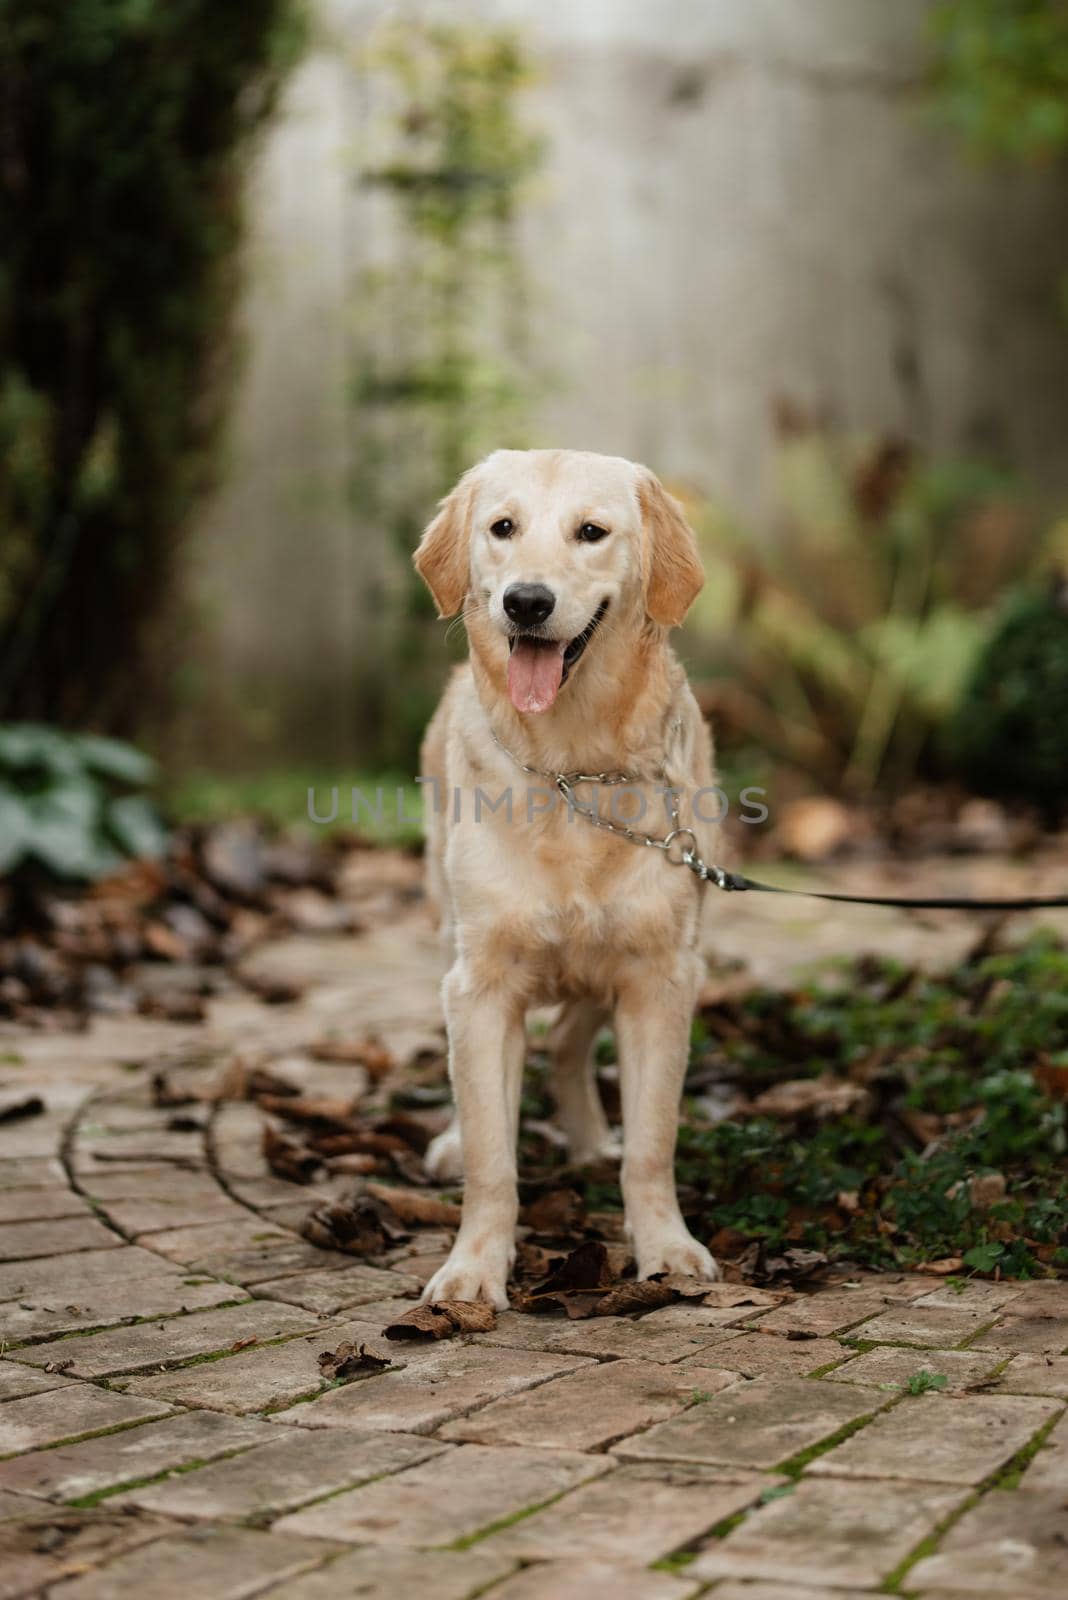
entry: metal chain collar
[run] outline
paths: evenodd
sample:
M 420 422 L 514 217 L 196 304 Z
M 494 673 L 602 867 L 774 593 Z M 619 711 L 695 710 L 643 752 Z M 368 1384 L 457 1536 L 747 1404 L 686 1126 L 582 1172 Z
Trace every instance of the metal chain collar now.
M 582 773 L 547 772 L 522 762 L 503 742 L 491 727 L 491 735 L 497 745 L 519 769 L 552 784 L 564 798 L 568 807 L 594 826 L 634 843 L 662 851 L 671 865 L 688 867 L 701 881 L 711 881 L 719 888 L 727 890 L 736 887 L 733 876 L 718 866 L 705 863 L 698 852 L 698 842 L 694 831 L 682 826 L 677 791 L 668 785 L 663 791 L 668 799 L 671 828 L 663 837 L 648 834 L 600 814 L 595 807 L 585 805 L 574 795 L 574 786 L 583 783 L 611 786 L 634 784 L 641 781 L 631 775 L 618 772 Z M 663 770 L 659 775 L 666 780 Z

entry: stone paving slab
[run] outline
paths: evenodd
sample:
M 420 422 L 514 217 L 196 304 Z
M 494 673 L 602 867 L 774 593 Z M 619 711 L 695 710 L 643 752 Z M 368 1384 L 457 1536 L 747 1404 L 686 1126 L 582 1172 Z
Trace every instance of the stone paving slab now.
M 259 1345 L 215 1359 L 209 1359 L 165 1373 L 142 1373 L 114 1379 L 112 1387 L 130 1393 L 228 1413 L 244 1414 L 290 1406 L 299 1398 L 318 1394 L 325 1386 L 316 1358 L 320 1352 L 346 1339 L 362 1344 L 377 1337 L 377 1328 L 360 1322 L 349 1322 L 311 1334 L 300 1334 L 284 1343 Z
M 121 1238 L 92 1215 L 7 1223 L 0 1227 L 0 1261 L 14 1262 L 75 1252 L 113 1249 L 123 1244 Z
M 319 1325 L 316 1317 L 288 1306 L 252 1300 L 238 1305 L 156 1321 L 138 1323 L 81 1337 L 23 1346 L 13 1353 L 11 1360 L 41 1368 L 52 1363 L 70 1363 L 62 1368 L 69 1376 L 90 1379 L 140 1372 L 159 1372 L 189 1359 L 228 1350 L 250 1339 L 262 1344 L 276 1337 L 315 1332 Z
M 365 1485 L 284 1518 L 275 1524 L 275 1532 L 316 1535 L 360 1543 L 424 1548 L 451 1545 L 552 1500 L 609 1468 L 608 1458 L 574 1452 L 504 1448 L 471 1444 L 460 1446 L 396 1476 Z
M 1063 1312 L 1061 1315 L 1005 1316 L 974 1340 L 974 1348 L 1003 1350 L 1008 1353 L 1028 1353 L 1055 1356 L 1068 1354 L 1068 1320 Z
M 152 1253 L 133 1246 L 121 1246 L 115 1250 L 72 1254 L 0 1266 L 0 1306 L 5 1337 L 12 1342 L 118 1324 L 129 1318 L 160 1316 L 245 1299 L 243 1291 L 231 1284 L 182 1272 Z
M 702 1393 L 715 1393 L 739 1382 L 737 1373 L 702 1368 L 677 1369 L 657 1363 L 634 1360 L 623 1360 L 590 1366 L 525 1393 L 498 1400 L 473 1415 L 440 1430 L 442 1438 L 490 1443 L 586 1450 L 601 1449 L 620 1438 L 677 1413 Z
M 293 1236 L 289 1231 L 277 1228 L 242 1208 L 235 1208 L 235 1215 L 226 1220 L 160 1230 L 140 1235 L 135 1242 L 144 1244 L 158 1254 L 176 1263 L 187 1266 L 232 1252 L 268 1252 L 274 1249 L 286 1249 L 293 1244 Z
M 932 1348 L 952 1348 L 973 1337 L 992 1320 L 992 1313 L 984 1308 L 963 1306 L 923 1305 L 916 1303 L 887 1310 L 850 1331 L 850 1339 Z
M 285 1581 L 322 1564 L 337 1547 L 327 1542 L 296 1537 L 281 1539 L 270 1533 L 221 1525 L 216 1528 L 195 1529 L 157 1539 L 65 1584 L 48 1600 L 115 1600 L 121 1596 L 148 1595 L 153 1600 L 241 1600 L 260 1593 L 271 1582 Z
M 889 1401 L 887 1393 L 810 1379 L 777 1379 L 760 1377 L 693 1406 L 680 1415 L 616 1445 L 614 1453 L 627 1459 L 682 1461 L 770 1469 L 821 1442 L 860 1418 L 877 1411 Z
M 343 1253 L 320 1249 L 291 1234 L 282 1234 L 265 1222 L 257 1231 L 270 1237 L 242 1248 L 211 1251 L 188 1264 L 191 1271 L 215 1275 L 246 1287 L 262 1284 L 275 1278 L 294 1275 L 312 1270 L 340 1269 L 352 1266 L 352 1257 Z
M 166 1197 L 141 1195 L 105 1199 L 98 1202 L 110 1221 L 128 1238 L 142 1240 L 152 1248 L 157 1248 L 151 1235 L 169 1233 L 176 1229 L 211 1224 L 246 1222 L 252 1220 L 248 1211 L 221 1191 L 213 1181 L 209 1183 L 205 1174 L 205 1180 Z M 174 1259 L 179 1259 L 172 1252 L 160 1251 Z
M 21 1366 L 9 1359 L 0 1359 L 0 1402 L 40 1393 L 61 1387 L 70 1381 L 58 1372 L 48 1373 L 35 1371 Z
M 716 1344 L 713 1352 L 684 1360 L 682 1365 L 713 1364 L 735 1371 L 746 1377 L 774 1374 L 780 1376 L 806 1376 L 821 1371 L 832 1364 L 851 1363 L 855 1352 L 832 1339 L 819 1337 L 794 1340 L 773 1335 L 747 1334 L 733 1335 L 725 1342 Z
M 865 1291 L 840 1290 L 821 1293 L 807 1297 L 800 1297 L 760 1316 L 753 1325 L 762 1332 L 784 1335 L 788 1338 L 829 1336 L 857 1330 L 859 1325 L 885 1311 L 887 1302 L 883 1296 Z M 863 1337 L 869 1336 L 866 1327 Z
M 254 1293 L 260 1297 L 282 1301 L 325 1315 L 394 1297 L 415 1296 L 419 1290 L 418 1280 L 411 1276 L 361 1264 L 333 1270 L 302 1272 L 289 1277 L 260 1281 L 254 1287 Z
M 1060 1493 L 1066 1496 L 1066 1506 L 1068 1506 L 1068 1413 L 1064 1413 L 1021 1476 L 1020 1488 L 1029 1491 Z
M 576 1560 L 563 1562 L 546 1562 L 525 1568 L 492 1590 L 492 1600 L 591 1600 L 595 1597 L 610 1596 L 612 1600 L 688 1600 L 699 1592 L 699 1582 L 665 1572 L 627 1565 L 611 1560 Z
M 363 1482 L 398 1472 L 442 1452 L 445 1446 L 416 1436 L 350 1431 L 334 1433 L 286 1429 L 282 1437 L 276 1428 L 273 1440 L 226 1460 L 131 1491 L 118 1500 L 181 1519 L 265 1520 Z
M 882 1484 L 874 1495 L 869 1485 L 830 1479 L 802 1480 L 793 1493 L 759 1508 L 724 1538 L 708 1543 L 687 1572 L 707 1580 L 721 1577 L 774 1579 L 781 1584 L 860 1588 L 877 1586 L 965 1501 L 965 1491 L 933 1484 Z M 910 1574 L 910 1586 L 921 1587 L 918 1573 Z
M 718 1471 L 701 1467 L 625 1466 L 580 1487 L 564 1499 L 490 1537 L 485 1548 L 502 1550 L 526 1561 L 594 1558 L 643 1564 L 662 1559 L 690 1543 L 736 1513 L 757 1503 L 762 1493 L 784 1481 L 761 1473 Z
M 551 1349 L 591 1355 L 600 1358 L 635 1358 L 672 1365 L 682 1360 L 707 1367 L 733 1367 L 731 1363 L 721 1359 L 720 1350 L 738 1343 L 729 1337 L 732 1330 L 708 1327 L 692 1329 L 667 1327 L 662 1324 L 650 1323 L 648 1319 L 593 1318 L 586 1322 L 574 1323 L 560 1332 L 553 1341 Z
M 1032 1394 L 1042 1394 L 1068 1400 L 1068 1357 L 1060 1357 L 1026 1354 L 1017 1354 L 1010 1359 L 991 1386 L 993 1392 Z
M 976 1279 L 963 1280 L 955 1277 L 951 1285 L 946 1283 L 913 1301 L 918 1308 L 934 1307 L 950 1309 L 965 1309 L 985 1312 L 991 1317 L 1008 1308 L 1014 1315 L 1016 1303 L 1026 1305 L 1026 1285 L 1009 1280 L 998 1282 Z M 1063 1299 L 1062 1314 L 1068 1316 L 1068 1293 Z
M 71 1444 L 38 1450 L 0 1462 L 0 1489 L 48 1499 L 76 1502 L 195 1462 L 208 1461 L 254 1444 L 271 1442 L 276 1431 L 261 1419 L 224 1417 L 211 1412 L 176 1413 L 163 1419 Z
M 308 1427 L 344 1428 L 349 1426 L 425 1434 L 456 1417 L 484 1406 L 502 1396 L 537 1387 L 584 1364 L 580 1357 L 458 1345 L 431 1347 L 401 1344 L 392 1348 L 379 1339 L 374 1350 L 384 1350 L 405 1367 L 331 1390 L 313 1402 L 278 1413 L 278 1420 Z
M 1058 1402 L 1037 1397 L 1011 1396 L 973 1396 L 965 1400 L 931 1394 L 907 1398 L 810 1465 L 812 1474 L 929 1481 L 963 1485 L 977 1485 L 1007 1463 L 1061 1409 Z
M 997 1367 L 1002 1359 L 996 1352 L 936 1351 L 882 1346 L 859 1355 L 826 1376 L 829 1381 L 861 1384 L 878 1388 L 889 1386 L 901 1390 L 905 1389 L 909 1379 L 917 1375 L 938 1375 L 946 1379 L 942 1392 L 955 1393 L 967 1390 L 983 1382 Z
M 340 1600 L 344 1597 L 357 1597 L 361 1600 L 406 1600 L 410 1596 L 426 1595 L 429 1600 L 471 1600 L 488 1592 L 497 1600 L 502 1591 L 493 1585 L 512 1571 L 515 1562 L 493 1555 L 481 1547 L 464 1551 L 421 1551 L 379 1546 L 350 1552 L 333 1559 L 321 1569 L 264 1592 L 288 1600 Z
M 92 1215 L 87 1201 L 67 1186 L 4 1188 L 0 1181 L 0 1224 L 86 1216 Z
M 41 1157 L 0 1158 L 0 1193 L 6 1194 L 12 1191 L 32 1187 L 47 1187 L 67 1185 L 68 1179 L 62 1164 L 55 1153 Z
M 33 1503 L 23 1496 L 0 1490 L 0 1522 L 7 1521 L 16 1518 L 24 1518 Z
M 1068 1540 L 1065 1536 L 1066 1515 L 1064 1494 L 1025 1494 L 994 1490 L 956 1522 L 944 1537 L 937 1552 L 921 1560 L 909 1574 L 909 1586 L 918 1593 L 972 1597 L 991 1594 L 1006 1600 L 1061 1600 L 1068 1591 Z
M 164 1403 L 116 1394 L 88 1385 L 77 1384 L 9 1401 L 0 1407 L 0 1456 L 36 1449 L 65 1440 L 168 1414 L 173 1409 Z
M 171 1530 L 172 1524 L 147 1515 L 130 1516 L 102 1511 L 72 1511 L 42 1510 L 36 1505 L 31 1513 L 0 1523 L 0 1600 L 39 1600 L 43 1596 L 61 1596 L 65 1600 L 70 1591 L 61 1581 L 114 1557 L 119 1557 Z

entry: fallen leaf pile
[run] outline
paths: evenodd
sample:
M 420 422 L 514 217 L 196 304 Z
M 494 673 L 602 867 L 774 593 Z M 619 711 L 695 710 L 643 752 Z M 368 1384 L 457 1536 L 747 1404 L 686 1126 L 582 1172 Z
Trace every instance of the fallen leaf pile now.
M 133 862 L 91 887 L 65 886 L 44 876 L 22 877 L 0 885 L 0 1017 L 39 1027 L 83 1027 L 91 1014 L 136 1012 L 170 1021 L 195 1022 L 203 1017 L 206 997 L 236 981 L 268 1003 L 287 1003 L 302 992 L 289 983 L 244 970 L 240 962 L 263 940 L 292 932 L 317 934 L 359 931 L 369 905 L 381 910 L 382 884 L 391 881 L 393 904 L 400 905 L 414 892 L 419 863 L 401 851 L 370 850 L 348 835 L 272 835 L 251 819 L 175 830 L 164 858 Z M 364 857 L 374 857 L 376 898 L 367 898 L 369 875 L 361 866 Z

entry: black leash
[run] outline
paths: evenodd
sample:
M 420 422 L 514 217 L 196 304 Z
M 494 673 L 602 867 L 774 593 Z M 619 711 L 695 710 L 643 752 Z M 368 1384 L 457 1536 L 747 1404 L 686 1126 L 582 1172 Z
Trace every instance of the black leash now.
M 1015 912 L 1068 907 L 1068 896 L 980 899 L 964 897 L 925 897 L 869 896 L 821 891 L 793 889 L 771 885 L 719 868 L 683 861 L 703 879 L 728 892 L 757 892 L 808 898 L 839 903 L 922 910 L 954 910 L 988 912 Z

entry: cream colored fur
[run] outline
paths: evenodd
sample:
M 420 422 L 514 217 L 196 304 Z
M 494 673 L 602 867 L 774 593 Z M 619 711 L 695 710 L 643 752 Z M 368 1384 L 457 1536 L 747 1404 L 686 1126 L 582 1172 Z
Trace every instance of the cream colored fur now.
M 701 884 L 658 851 L 639 847 L 534 798 L 528 817 L 527 790 L 540 782 L 521 773 L 491 733 L 523 762 L 542 771 L 625 771 L 639 778 L 647 809 L 637 828 L 662 837 L 669 827 L 661 788 L 667 783 L 682 791 L 682 822 L 695 831 L 705 859 L 714 859 L 714 827 L 695 816 L 689 797 L 714 782 L 709 735 L 666 634 L 683 619 L 703 581 L 695 541 L 680 509 L 648 470 L 619 458 L 567 451 L 500 451 L 464 476 L 426 531 L 414 560 L 444 616 L 463 611 L 471 650 L 469 662 L 456 670 L 426 735 L 421 772 L 437 780 L 445 805 L 428 819 L 428 882 L 452 946 L 453 961 L 443 986 L 457 1120 L 430 1148 L 428 1164 L 439 1178 L 465 1171 L 463 1219 L 452 1252 L 426 1288 L 427 1298 L 485 1299 L 504 1307 L 517 1217 L 516 1150 L 526 1011 L 533 1004 L 563 1002 L 552 1037 L 554 1098 L 574 1159 L 588 1159 L 611 1147 L 611 1137 L 592 1077 L 591 1048 L 602 1021 L 613 1016 L 619 1053 L 623 1116 L 622 1184 L 627 1226 L 641 1277 L 665 1270 L 705 1275 L 717 1270 L 707 1250 L 688 1233 L 677 1204 L 673 1167 L 678 1115 L 693 1008 L 702 970 L 697 945 Z M 547 583 L 558 599 L 547 627 L 560 639 L 578 636 L 605 598 L 609 608 L 551 709 L 538 715 L 516 712 L 507 694 L 508 627 L 501 596 L 514 581 Z M 473 808 L 476 788 L 492 801 L 511 786 L 513 813 Z M 600 543 L 582 543 L 574 535 L 586 520 L 610 530 Z M 612 791 L 584 786 L 579 797 L 604 809 Z M 507 516 L 516 524 L 512 538 L 494 538 L 490 525 Z

